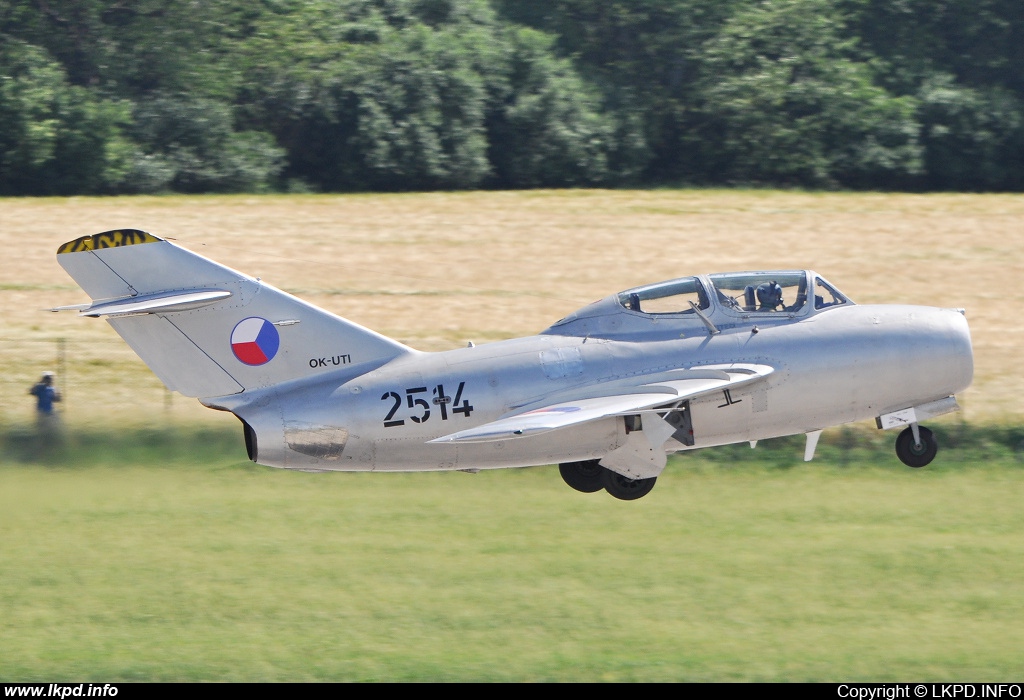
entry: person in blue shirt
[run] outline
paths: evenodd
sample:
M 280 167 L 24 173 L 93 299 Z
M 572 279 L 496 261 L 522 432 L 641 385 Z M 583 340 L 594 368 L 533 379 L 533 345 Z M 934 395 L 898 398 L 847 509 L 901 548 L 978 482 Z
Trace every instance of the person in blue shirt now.
M 59 392 L 53 385 L 53 372 L 44 372 L 40 381 L 31 388 L 29 393 L 36 397 L 37 405 L 37 414 L 40 420 L 53 415 L 53 404 L 60 401 L 61 397 Z

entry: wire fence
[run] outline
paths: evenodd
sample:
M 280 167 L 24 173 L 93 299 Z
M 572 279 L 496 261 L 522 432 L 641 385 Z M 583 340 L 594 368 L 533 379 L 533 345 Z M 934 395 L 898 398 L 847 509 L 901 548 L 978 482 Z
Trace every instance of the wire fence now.
M 0 375 L 0 422 L 5 425 L 29 424 L 36 418 L 36 399 L 28 392 L 45 371 L 53 372 L 61 399 L 54 407 L 60 417 L 72 422 L 93 422 L 111 418 L 119 420 L 134 418 L 142 423 L 197 415 L 204 412 L 195 401 L 169 391 L 121 339 L 54 339 L 0 339 L 0 365 L 5 369 Z

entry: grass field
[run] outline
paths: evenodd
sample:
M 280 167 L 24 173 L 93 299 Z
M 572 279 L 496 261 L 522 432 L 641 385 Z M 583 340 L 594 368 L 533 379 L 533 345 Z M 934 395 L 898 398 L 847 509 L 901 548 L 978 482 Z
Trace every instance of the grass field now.
M 759 447 L 752 462 L 733 462 L 740 453 L 701 452 L 669 467 L 650 496 L 632 503 L 570 491 L 551 468 L 460 474 L 306 474 L 266 469 L 246 463 L 237 444 L 214 433 L 183 439 L 157 431 L 121 436 L 121 446 L 82 441 L 73 461 L 0 466 L 0 620 L 0 680 L 457 681 L 1010 681 L 1021 678 L 1024 641 L 1024 463 L 996 444 L 951 451 L 933 468 L 909 471 L 864 442 L 848 453 L 829 443 L 812 466 L 799 462 L 799 444 Z
M 199 197 L 0 200 L 0 241 L 10 253 L 0 273 L 0 362 L 0 681 L 236 680 L 241 681 L 1015 681 L 1024 670 L 1024 426 L 1019 349 L 1024 332 L 1011 313 L 1024 268 L 1024 196 L 571 191 L 360 196 Z M 236 420 L 167 394 L 103 322 L 42 310 L 86 300 L 53 259 L 57 245 L 76 236 L 135 226 L 165 236 L 420 349 L 433 350 L 536 332 L 589 301 L 632 285 L 701 272 L 769 267 L 814 267 L 858 302 L 903 302 L 966 307 L 975 343 L 976 383 L 962 398 L 964 413 L 935 422 L 944 450 L 927 470 L 907 470 L 892 455 L 892 435 L 857 429 L 825 431 L 816 461 L 804 465 L 799 439 L 698 452 L 674 459 L 650 495 L 634 503 L 572 492 L 551 468 L 461 474 L 306 474 L 268 469 L 246 462 Z M 66 430 L 63 442 L 35 443 L 26 391 L 40 369 L 53 369 L 59 346 L 65 350 Z
M 921 472 L 898 467 L 864 442 L 848 453 L 829 443 L 811 467 L 799 463 L 799 444 L 768 445 L 756 462 L 732 463 L 733 454 L 700 452 L 669 468 L 651 495 L 636 503 L 568 490 L 552 468 L 469 474 L 302 474 L 253 468 L 245 462 L 238 444 L 216 432 L 182 437 L 155 432 L 104 438 L 77 437 L 74 460 L 0 467 L 0 619 L 0 680 L 7 681 L 773 681 L 1010 681 L 1019 679 L 1024 638 L 1023 463 L 1003 446 L 982 443 L 948 451 L 942 464 Z

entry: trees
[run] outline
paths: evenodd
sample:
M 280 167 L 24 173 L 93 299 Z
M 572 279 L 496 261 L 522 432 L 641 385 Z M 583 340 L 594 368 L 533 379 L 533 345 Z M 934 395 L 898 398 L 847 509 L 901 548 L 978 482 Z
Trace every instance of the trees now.
M 226 58 L 235 39 L 225 23 L 236 19 L 243 5 L 232 0 L 206 3 L 179 3 L 172 0 L 124 0 L 115 4 L 93 0 L 14 0 L 0 5 L 0 106 L 0 152 L 0 193 L 51 194 L 182 191 L 250 191 L 271 186 L 281 165 L 281 151 L 266 132 L 235 130 L 232 103 L 235 91 L 233 66 Z
M 1024 189 L 1024 102 L 1009 91 L 998 87 L 975 89 L 958 85 L 950 75 L 938 73 L 928 77 L 918 91 L 919 117 L 922 124 L 922 142 L 925 148 L 926 186 L 931 189 L 976 191 Z
M 780 0 L 740 10 L 725 23 L 717 36 L 705 44 L 699 63 L 698 86 L 701 142 L 693 145 L 705 154 L 703 161 L 717 177 L 729 181 L 788 184 L 816 187 L 888 187 L 905 185 L 923 170 L 913 98 L 893 96 L 875 82 L 872 65 L 856 58 L 856 41 L 843 37 L 845 28 L 829 0 Z
M 40 48 L 12 38 L 0 43 L 0 195 L 100 193 L 117 190 L 126 170 L 130 146 L 122 131 L 129 121 L 127 105 L 119 101 L 99 98 L 84 88 L 69 84 L 62 67 Z
M 284 152 L 265 132 L 233 130 L 230 106 L 217 101 L 188 94 L 158 92 L 136 101 L 130 132 L 135 143 L 121 187 L 128 192 L 148 192 L 173 191 L 194 193 L 207 192 L 258 192 L 266 189 L 283 167 Z
M 1016 189 L 1024 188 L 1024 23 L 1015 0 L 553 0 L 280 0 L 256 4 L 242 0 L 0 0 L 0 192 L 20 194 L 298 189 L 327 191 L 652 184 L 754 184 L 810 187 Z
M 242 42 L 236 62 L 246 78 L 238 99 L 241 122 L 268 129 L 288 153 L 285 178 L 327 191 L 462 188 L 478 186 L 491 172 L 486 156 L 485 111 L 493 75 L 492 38 L 487 5 L 463 5 L 459 14 L 447 3 L 420 3 L 421 18 L 410 4 L 324 1 L 298 4 L 288 12 L 268 13 L 255 22 L 252 35 Z
M 601 114 L 599 94 L 578 76 L 568 61 L 551 56 L 553 37 L 528 28 L 512 28 L 505 34 L 508 45 L 508 57 L 503 94 L 489 109 L 488 134 L 491 146 L 490 159 L 495 169 L 495 183 L 504 187 L 573 186 L 599 184 L 611 180 L 614 175 L 609 161 L 616 146 L 616 126 L 613 115 Z
M 265 17 L 246 44 L 244 64 L 252 79 L 246 81 L 243 110 L 254 122 L 268 126 L 288 152 L 287 176 L 323 190 L 384 190 L 590 184 L 605 181 L 615 122 L 600 112 L 596 91 L 580 79 L 570 62 L 552 55 L 553 38 L 538 31 L 502 25 L 486 2 L 437 2 L 405 3 L 325 2 L 305 4 L 294 12 Z M 281 47 L 299 47 L 299 51 L 281 51 Z
M 1024 21 L 1019 3 L 1009 0 L 906 0 L 896 3 L 873 0 L 843 0 L 864 48 L 877 66 L 878 82 L 891 90 L 914 97 L 918 105 L 915 115 L 921 126 L 921 143 L 924 150 L 924 171 L 919 184 L 925 188 L 977 190 L 1020 190 L 1024 185 L 1024 66 Z

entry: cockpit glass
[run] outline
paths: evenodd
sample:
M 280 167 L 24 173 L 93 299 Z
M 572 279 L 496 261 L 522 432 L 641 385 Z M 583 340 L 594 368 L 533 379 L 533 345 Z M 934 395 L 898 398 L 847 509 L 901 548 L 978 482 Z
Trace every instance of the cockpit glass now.
M 626 309 L 652 314 L 669 314 L 694 313 L 692 304 L 701 309 L 707 309 L 709 304 L 701 284 L 697 278 L 689 277 L 627 290 L 619 294 L 619 302 Z
M 796 312 L 803 308 L 807 299 L 807 275 L 802 271 L 790 272 L 757 272 L 716 274 L 710 276 L 716 292 L 719 303 L 726 308 L 741 312 Z
M 846 297 L 827 282 L 818 276 L 815 283 L 815 309 L 822 309 L 844 304 L 852 303 Z

